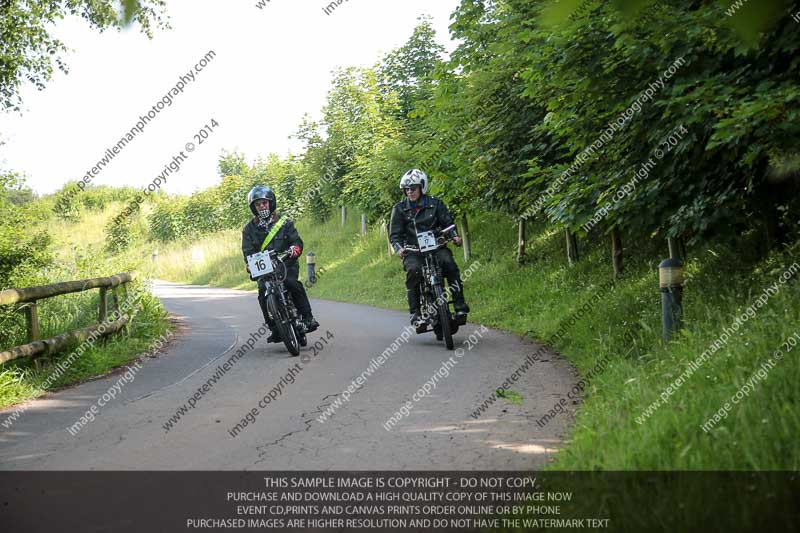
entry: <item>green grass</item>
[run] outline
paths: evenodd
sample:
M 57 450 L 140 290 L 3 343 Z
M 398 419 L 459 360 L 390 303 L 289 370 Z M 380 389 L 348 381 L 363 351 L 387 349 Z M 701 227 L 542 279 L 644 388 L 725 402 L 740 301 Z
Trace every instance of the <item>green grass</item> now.
M 608 366 L 589 383 L 572 432 L 552 469 L 662 470 L 799 469 L 800 451 L 795 439 L 800 432 L 800 408 L 797 390 L 800 368 L 794 353 L 789 354 L 708 435 L 699 427 L 731 397 L 787 337 L 800 331 L 800 289 L 793 279 L 719 351 L 672 395 L 668 402 L 640 425 L 635 420 L 683 370 L 768 286 L 795 260 L 777 253 L 764 260 L 737 256 L 728 244 L 708 244 L 690 249 L 684 300 L 684 330 L 668 345 L 662 344 L 657 266 L 667 249 L 653 242 L 626 242 L 625 275 L 586 312 L 582 319 L 567 327 L 555 346 L 585 377 L 598 361 L 608 358 Z M 525 265 L 519 267 L 514 260 L 516 225 L 502 216 L 489 215 L 472 220 L 473 259 L 481 264 L 466 284 L 466 297 L 472 308 L 471 320 L 541 340 L 549 339 L 578 308 L 590 301 L 611 276 L 607 238 L 598 234 L 580 241 L 582 258 L 573 268 L 566 264 L 563 234 L 531 227 Z M 355 219 L 343 229 L 337 221 L 321 225 L 298 221 L 306 252 L 313 251 L 325 272 L 309 293 L 313 297 L 400 309 L 406 308 L 401 261 L 388 255 L 385 237 L 377 227 L 361 238 Z M 242 265 L 239 232 L 232 231 L 195 240 L 190 245 L 203 250 L 205 259 L 191 264 L 189 246 L 178 244 L 168 252 L 161 251 L 156 275 L 175 281 L 252 289 Z M 459 250 L 455 253 L 463 272 L 467 267 Z M 474 406 L 464 405 L 465 416 Z M 746 249 L 746 239 L 738 245 Z
M 0 407 L 6 407 L 32 399 L 45 393 L 104 374 L 135 359 L 149 348 L 151 344 L 170 328 L 166 312 L 160 302 L 151 295 L 145 294 L 130 321 L 121 331 L 98 341 L 80 357 L 56 380 L 48 380 L 60 361 L 68 357 L 70 350 L 48 357 L 39 358 L 39 368 L 27 358 L 17 359 L 0 366 Z M 26 273 L 20 277 L 26 281 L 18 286 L 42 285 L 65 281 L 107 276 L 123 272 L 138 272 L 140 278 L 127 288 L 131 294 L 140 283 L 145 282 L 147 262 L 142 260 L 141 250 L 134 247 L 122 254 L 111 256 L 104 251 L 103 229 L 115 212 L 113 207 L 101 212 L 85 212 L 79 221 L 71 223 L 49 221 L 47 228 L 53 237 L 55 262 L 44 271 Z M 90 290 L 38 301 L 42 339 L 98 323 L 99 290 Z M 26 328 L 23 313 L 14 310 L 0 314 L 0 350 L 26 343 Z

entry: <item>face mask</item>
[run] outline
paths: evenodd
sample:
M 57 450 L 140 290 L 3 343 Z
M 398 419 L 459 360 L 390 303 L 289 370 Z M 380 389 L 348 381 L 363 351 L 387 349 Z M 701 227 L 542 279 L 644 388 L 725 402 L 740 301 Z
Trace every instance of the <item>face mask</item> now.
M 257 210 L 259 221 L 258 225 L 261 227 L 266 227 L 270 220 L 272 212 L 268 209 Z

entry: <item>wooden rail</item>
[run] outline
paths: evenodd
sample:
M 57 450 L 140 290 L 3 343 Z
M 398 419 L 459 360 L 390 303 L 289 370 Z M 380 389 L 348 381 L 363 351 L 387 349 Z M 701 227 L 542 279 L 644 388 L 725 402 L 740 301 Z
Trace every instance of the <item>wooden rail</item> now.
M 27 332 L 27 344 L 19 346 L 0 352 L 0 364 L 22 357 L 35 358 L 42 355 L 55 353 L 69 346 L 72 341 L 82 342 L 91 337 L 104 337 L 121 329 L 128 321 L 127 316 L 120 316 L 114 321 L 108 321 L 107 293 L 111 288 L 113 305 L 117 315 L 121 314 L 117 289 L 134 280 L 133 274 L 121 273 L 114 276 L 58 283 L 50 285 L 0 291 L 0 305 L 26 304 L 21 307 L 26 316 Z M 41 340 L 37 301 L 61 295 L 96 289 L 100 289 L 100 297 L 98 317 L 98 324 L 85 328 L 71 331 L 49 339 Z

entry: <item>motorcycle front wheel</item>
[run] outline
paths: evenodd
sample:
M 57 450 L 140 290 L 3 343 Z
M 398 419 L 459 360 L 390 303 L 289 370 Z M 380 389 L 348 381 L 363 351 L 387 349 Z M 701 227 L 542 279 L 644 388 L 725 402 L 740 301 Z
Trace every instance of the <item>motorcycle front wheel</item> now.
M 439 326 L 447 348 L 449 350 L 453 350 L 454 346 L 453 337 L 452 333 L 447 299 L 444 293 L 443 289 L 439 284 L 434 287 L 435 300 L 438 314 Z
M 279 303 L 275 294 L 269 294 L 266 301 L 268 311 L 274 319 L 276 327 L 288 351 L 294 356 L 298 356 L 300 352 L 299 349 L 299 342 L 293 327 L 288 318 L 285 308 Z

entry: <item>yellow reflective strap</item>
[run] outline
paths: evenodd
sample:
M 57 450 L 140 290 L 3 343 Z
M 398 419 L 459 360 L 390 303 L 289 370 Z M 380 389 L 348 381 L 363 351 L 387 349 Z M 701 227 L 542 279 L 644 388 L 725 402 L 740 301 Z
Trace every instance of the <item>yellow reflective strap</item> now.
M 282 227 L 288 219 L 286 218 L 282 218 L 276 221 L 275 225 L 266 237 L 261 247 L 260 251 L 263 252 L 274 238 L 278 232 Z

